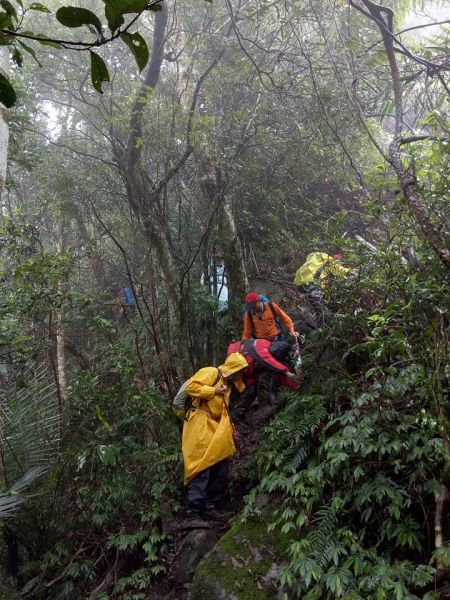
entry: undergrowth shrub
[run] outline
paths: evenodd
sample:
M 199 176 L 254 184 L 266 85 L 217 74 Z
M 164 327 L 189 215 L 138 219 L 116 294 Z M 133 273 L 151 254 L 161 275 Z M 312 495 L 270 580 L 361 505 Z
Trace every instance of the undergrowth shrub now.
M 381 600 L 392 597 L 401 600 L 441 597 L 436 582 L 436 555 L 441 556 L 448 565 L 449 551 L 445 546 L 434 551 L 435 498 L 440 494 L 448 460 L 448 409 L 444 400 L 448 387 L 448 277 L 428 252 L 422 252 L 420 266 L 412 268 L 400 260 L 397 247 L 392 252 L 393 260 L 366 259 L 357 278 L 335 289 L 332 306 L 328 308 L 327 327 L 307 340 L 304 351 L 310 378 L 303 390 L 287 394 L 287 405 L 266 430 L 264 439 L 251 464 L 257 470 L 259 482 L 247 498 L 244 518 L 258 513 L 256 498 L 262 493 L 272 493 L 276 505 L 271 526 L 289 539 L 287 561 L 280 578 L 281 584 L 295 596 L 306 600 L 344 598 L 351 600 Z M 384 293 L 371 303 L 365 300 L 364 291 L 370 280 L 373 290 L 383 281 Z M 352 355 L 357 357 L 349 371 L 347 359 Z M 313 377 L 320 363 L 321 381 Z
M 22 566 L 21 575 L 25 583 L 22 593 L 38 598 L 58 597 L 79 598 L 97 588 L 99 594 L 113 583 L 111 597 L 143 598 L 150 581 L 166 571 L 165 554 L 171 531 L 165 524 L 179 508 L 180 498 L 179 474 L 176 470 L 180 460 L 179 433 L 166 399 L 149 384 L 141 389 L 127 380 L 106 388 L 88 374 L 79 377 L 72 390 L 72 431 L 50 502 L 47 496 L 47 507 L 41 507 L 43 520 L 47 523 L 48 536 L 39 556 L 33 556 Z

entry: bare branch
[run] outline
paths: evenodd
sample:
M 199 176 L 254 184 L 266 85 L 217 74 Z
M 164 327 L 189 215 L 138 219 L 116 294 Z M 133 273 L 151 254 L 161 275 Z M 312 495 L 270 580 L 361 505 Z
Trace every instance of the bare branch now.
M 441 138 L 430 135 L 414 135 L 416 136 L 412 136 L 405 138 L 401 138 L 400 143 L 400 145 L 404 145 L 412 143 L 419 141 L 429 140 L 438 141 L 448 141 L 444 138 Z

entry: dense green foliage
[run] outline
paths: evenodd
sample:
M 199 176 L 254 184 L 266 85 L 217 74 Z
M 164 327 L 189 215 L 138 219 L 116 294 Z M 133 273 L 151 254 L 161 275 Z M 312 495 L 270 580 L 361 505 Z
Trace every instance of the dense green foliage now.
M 128 590 L 127 598 L 144 598 L 138 592 L 145 589 L 154 576 L 166 571 L 164 555 L 169 534 L 167 522 L 179 505 L 179 471 L 174 469 L 180 460 L 178 432 L 168 408 L 159 394 L 153 389 L 136 387 L 129 379 L 127 365 L 122 365 L 115 373 L 122 381 L 108 386 L 87 374 L 74 382 L 71 394 L 74 400 L 69 429 L 63 433 L 67 443 L 58 460 L 54 461 L 41 494 L 27 504 L 27 510 L 7 526 L 23 540 L 23 561 L 19 578 L 25 583 L 24 594 L 32 590 L 34 597 L 47 599 L 50 587 L 52 594 L 75 598 L 88 591 L 101 573 L 120 558 L 122 568 L 131 559 L 134 566 L 129 576 L 118 577 L 114 589 L 116 594 Z M 65 577 L 58 577 L 62 566 Z
M 246 498 L 235 480 L 231 502 L 263 537 L 268 526 L 282 556 L 279 585 L 289 598 L 368 600 L 446 598 L 449 560 L 449 456 L 449 272 L 437 246 L 448 238 L 449 172 L 450 161 L 447 70 L 448 26 L 435 27 L 430 37 L 397 33 L 399 75 L 404 107 L 392 96 L 393 76 L 376 23 L 346 2 L 303 0 L 287 3 L 180 3 L 169 7 L 168 22 L 145 11 L 136 27 L 124 32 L 127 23 L 153 3 L 135 1 L 93 2 L 89 9 L 66 7 L 55 14 L 57 2 L 34 3 L 14 15 L 14 3 L 0 0 L 0 43 L 12 45 L 3 28 L 22 30 L 34 10 L 36 28 L 59 40 L 69 28 L 87 32 L 102 55 L 72 52 L 46 44 L 37 54 L 42 70 L 27 61 L 11 77 L 19 101 L 11 112 L 8 181 L 0 203 L 0 568 L 11 578 L 0 582 L 0 597 L 157 599 L 169 591 L 174 575 L 183 509 L 180 426 L 170 409 L 170 400 L 183 380 L 201 366 L 221 363 L 228 343 L 241 335 L 244 286 L 274 290 L 300 327 L 305 380 L 299 392 L 285 394 L 283 409 L 266 425 L 258 448 L 241 469 Z M 292 282 L 297 267 L 314 251 L 343 252 L 350 277 L 328 281 L 324 327 L 310 331 L 301 325 L 315 316 Z M 388 156 L 395 118 L 404 110 L 400 157 L 426 219 L 405 202 L 405 187 Z M 229 311 L 220 315 L 213 275 L 223 259 L 229 286 Z M 414 3 L 394 0 L 395 32 L 408 27 Z M 109 44 L 102 23 L 103 16 L 113 37 L 120 32 L 124 45 Z M 257 576 L 268 570 L 273 555 L 268 552 Z M 259 509 L 261 495 L 270 498 L 269 511 Z M 250 595 L 255 578 L 250 573 L 243 586 Z M 127 304 L 124 287 L 133 290 L 135 305 Z M 140 72 L 149 58 L 148 77 L 145 87 Z M 100 97 L 88 82 L 91 65 L 94 87 L 105 92 Z
M 45 327 L 45 316 L 53 309 L 58 307 L 63 299 L 58 292 L 58 281 L 65 276 L 73 263 L 69 254 L 64 255 L 43 251 L 37 229 L 23 219 L 19 214 L 10 219 L 3 219 L 0 229 L 0 309 L 2 316 L 0 327 L 0 344 L 5 348 L 9 347 L 14 354 L 16 363 L 19 354 L 30 356 L 35 349 L 35 357 L 42 349 L 43 338 L 39 338 L 40 344 L 33 345 L 33 327 Z
M 391 244 L 380 256 L 358 255 L 358 277 L 344 288 L 333 290 L 334 313 L 324 339 L 309 339 L 307 357 L 311 379 L 301 394 L 290 394 L 285 408 L 268 430 L 269 443 L 260 449 L 255 460 L 261 480 L 250 496 L 247 513 L 252 514 L 251 504 L 261 491 L 274 493 L 279 500 L 273 525 L 293 537 L 289 550 L 289 564 L 281 579 L 301 598 L 358 598 L 365 599 L 433 597 L 434 579 L 433 555 L 435 496 L 440 495 L 442 483 L 447 484 L 448 455 L 448 407 L 445 399 L 448 394 L 449 354 L 449 277 L 426 249 L 417 247 L 413 264 L 400 260 L 398 236 L 393 235 Z M 326 371 L 316 367 L 318 343 L 331 350 Z M 402 227 L 403 243 L 408 234 L 404 216 L 399 214 L 395 229 Z M 449 547 L 436 552 L 447 565 Z

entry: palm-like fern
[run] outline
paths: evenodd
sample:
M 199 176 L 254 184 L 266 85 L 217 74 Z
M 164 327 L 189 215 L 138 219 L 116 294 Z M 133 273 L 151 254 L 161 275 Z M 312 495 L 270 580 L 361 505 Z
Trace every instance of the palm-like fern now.
M 14 483 L 6 494 L 0 494 L 0 521 L 9 517 L 29 498 L 33 494 L 24 494 L 25 490 L 29 489 L 30 487 L 46 470 L 44 467 L 31 469 L 22 477 Z
M 7 518 L 22 505 L 29 495 L 24 493 L 49 467 L 59 449 L 60 413 L 56 391 L 56 385 L 52 376 L 44 363 L 28 372 L 25 378 L 27 385 L 20 387 L 13 381 L 6 386 L 0 395 L 0 469 L 4 491 L 0 496 L 0 519 Z

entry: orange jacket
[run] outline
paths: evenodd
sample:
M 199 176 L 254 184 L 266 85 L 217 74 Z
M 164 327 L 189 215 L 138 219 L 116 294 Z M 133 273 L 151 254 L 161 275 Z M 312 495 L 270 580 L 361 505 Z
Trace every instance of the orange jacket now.
M 254 335 L 255 338 L 277 338 L 280 332 L 271 309 L 267 302 L 263 302 L 264 308 L 262 315 L 260 316 L 252 311 Z M 276 304 L 272 302 L 272 306 L 276 314 L 291 334 L 294 332 L 294 323 L 286 313 Z M 242 337 L 243 340 L 252 339 L 251 324 L 248 312 L 245 312 L 244 317 L 244 325 Z

